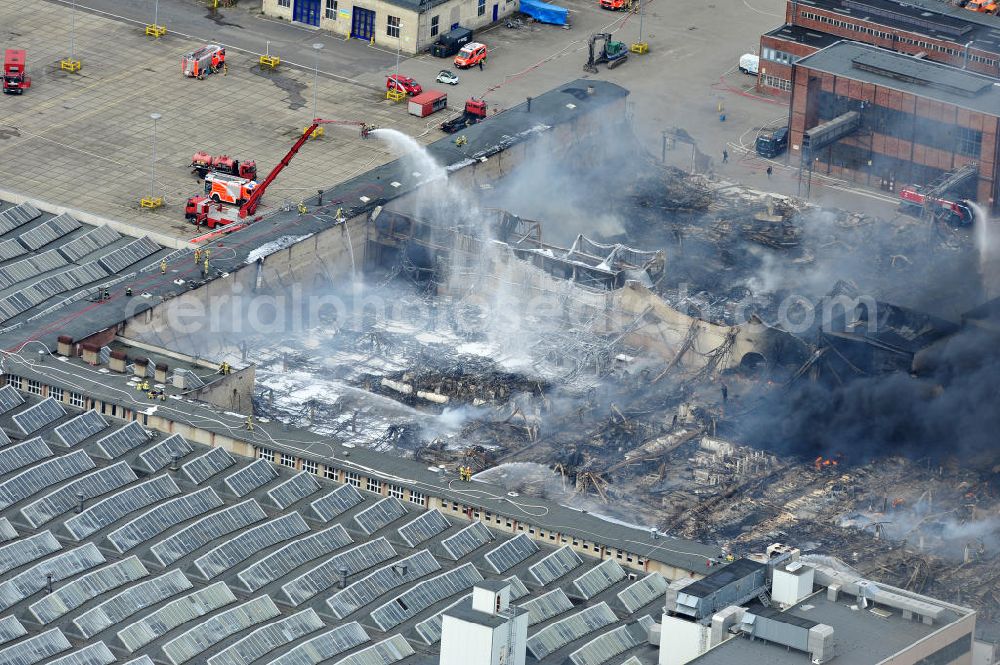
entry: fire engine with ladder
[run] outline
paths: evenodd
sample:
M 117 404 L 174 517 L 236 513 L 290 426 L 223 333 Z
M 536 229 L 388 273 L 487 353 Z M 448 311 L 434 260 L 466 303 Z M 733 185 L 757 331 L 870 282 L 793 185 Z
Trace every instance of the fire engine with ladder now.
M 314 119 L 312 124 L 306 128 L 288 152 L 260 183 L 227 174 L 209 172 L 206 177 L 206 192 L 209 196 L 195 196 L 188 199 L 185 206 L 185 218 L 198 226 L 205 225 L 210 229 L 238 222 L 244 222 L 255 214 L 265 192 L 281 172 L 321 125 L 353 125 L 361 127 L 361 138 L 367 138 L 373 127 L 362 122 Z M 217 188 L 229 188 L 224 199 L 223 190 Z M 234 205 L 226 205 L 225 200 L 230 200 Z
M 928 186 L 909 185 L 902 188 L 899 193 L 900 203 L 899 207 L 900 211 L 931 222 L 942 222 L 954 227 L 965 227 L 974 224 L 974 213 L 969 201 L 950 196 L 948 194 L 978 175 L 978 162 L 970 162 L 946 174 Z

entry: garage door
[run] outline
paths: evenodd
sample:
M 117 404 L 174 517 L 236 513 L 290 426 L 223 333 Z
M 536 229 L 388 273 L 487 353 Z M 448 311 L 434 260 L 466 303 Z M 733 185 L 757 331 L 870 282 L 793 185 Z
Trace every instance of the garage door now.
M 375 18 L 375 12 L 354 5 L 353 11 L 352 30 L 351 35 L 355 38 L 367 40 L 371 40 L 374 34 Z
M 318 27 L 320 19 L 320 0 L 294 0 L 293 17 L 294 21 Z

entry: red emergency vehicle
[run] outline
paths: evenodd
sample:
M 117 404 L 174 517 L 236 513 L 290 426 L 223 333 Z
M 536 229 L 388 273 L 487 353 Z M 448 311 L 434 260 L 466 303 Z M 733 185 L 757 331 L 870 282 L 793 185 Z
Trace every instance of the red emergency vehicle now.
M 6 94 L 21 94 L 30 87 L 31 83 L 30 77 L 26 75 L 26 52 L 22 49 L 7 49 L 5 52 L 3 76 L 3 92 Z

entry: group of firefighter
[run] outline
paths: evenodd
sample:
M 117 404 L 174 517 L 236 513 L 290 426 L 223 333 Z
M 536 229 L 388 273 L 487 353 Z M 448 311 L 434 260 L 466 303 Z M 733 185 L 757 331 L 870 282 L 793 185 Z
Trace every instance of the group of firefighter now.
M 158 399 L 162 401 L 166 400 L 165 390 L 151 387 L 148 379 L 145 379 L 141 382 L 136 384 L 136 391 L 145 392 L 147 396 L 147 399 Z

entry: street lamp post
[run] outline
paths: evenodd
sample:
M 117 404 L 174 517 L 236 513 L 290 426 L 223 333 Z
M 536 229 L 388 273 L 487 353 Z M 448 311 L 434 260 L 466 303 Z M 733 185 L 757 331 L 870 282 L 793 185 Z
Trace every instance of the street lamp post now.
M 163 205 L 163 201 L 162 197 L 157 197 L 155 193 L 155 172 L 156 150 L 156 130 L 157 122 L 163 115 L 154 112 L 149 115 L 153 122 L 152 139 L 152 151 L 150 173 L 150 193 L 148 198 L 143 198 L 140 202 L 140 206 L 144 208 L 157 208 Z
M 76 0 L 73 0 L 72 4 L 71 15 L 70 45 L 70 52 L 69 56 L 71 61 L 75 60 L 75 24 L 76 4 Z
M 638 9 L 639 17 L 639 33 L 638 41 L 641 45 L 643 42 L 642 35 L 643 37 L 643 11 L 642 0 L 639 0 L 639 5 Z
M 397 27 L 397 53 L 395 69 L 396 80 L 398 84 L 400 56 L 402 33 L 402 21 L 400 21 Z
M 314 62 L 314 80 L 313 103 L 313 113 L 312 118 L 314 119 L 318 118 L 317 111 L 318 74 L 318 64 L 319 52 L 324 47 L 323 43 L 312 43 L 312 47 L 314 50 L 315 55 Z
M 154 20 L 153 25 L 155 26 L 159 26 L 158 21 L 158 0 L 154 0 Z
M 75 26 L 76 0 L 73 0 L 71 4 L 70 21 L 70 32 L 69 57 L 60 60 L 60 69 L 72 72 L 78 71 L 81 67 L 81 62 L 75 56 Z

